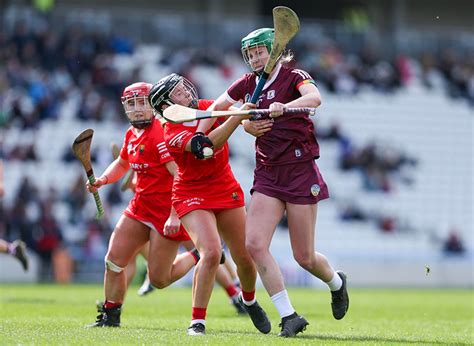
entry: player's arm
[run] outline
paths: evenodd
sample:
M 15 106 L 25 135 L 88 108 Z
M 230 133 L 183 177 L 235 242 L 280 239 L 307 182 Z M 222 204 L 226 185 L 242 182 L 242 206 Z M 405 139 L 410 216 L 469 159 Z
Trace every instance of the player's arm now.
M 174 234 L 179 231 L 180 225 L 180 220 L 174 208 L 172 207 L 171 206 L 170 215 L 165 223 L 163 231 L 165 236 L 166 235 L 170 235 Z M 176 161 L 170 161 L 165 164 L 165 166 L 168 171 L 173 177 L 174 180 L 177 176 L 177 166 L 175 162 Z
M 274 118 L 282 115 L 284 110 L 284 109 L 292 107 L 311 107 L 315 108 L 321 106 L 321 97 L 320 93 L 318 89 L 313 83 L 301 85 L 298 89 L 301 95 L 300 97 L 292 101 L 285 104 L 277 102 L 272 103 L 269 108 L 272 112 L 270 116 Z
M 222 147 L 226 143 L 228 139 L 240 124 L 242 120 L 242 117 L 228 117 L 228 119 L 222 124 L 213 130 L 208 134 L 208 138 L 211 140 L 214 145 L 214 148 L 218 149 Z M 243 110 L 255 108 L 255 105 L 249 103 L 245 103 L 238 109 Z
M 224 93 L 218 97 L 208 108 L 207 110 L 209 111 L 220 110 L 228 110 L 233 104 L 227 100 L 226 93 Z M 196 132 L 206 133 L 212 126 L 215 122 L 217 118 L 211 118 L 207 119 L 202 119 L 199 123 L 198 128 L 197 126 Z
M 93 193 L 97 191 L 97 189 L 104 185 L 113 183 L 117 181 L 123 177 L 129 168 L 129 161 L 125 160 L 120 156 L 110 164 L 101 175 L 99 178 L 97 178 L 94 184 L 86 183 L 86 186 L 89 192 Z

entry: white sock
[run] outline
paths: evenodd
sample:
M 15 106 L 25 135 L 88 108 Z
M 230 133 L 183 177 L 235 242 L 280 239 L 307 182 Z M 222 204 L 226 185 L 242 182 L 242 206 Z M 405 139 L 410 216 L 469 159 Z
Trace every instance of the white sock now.
M 279 292 L 272 296 L 271 295 L 271 299 L 277 309 L 279 313 L 281 318 L 291 315 L 295 312 L 295 309 L 293 308 L 291 303 L 286 289 L 284 290 Z
M 326 282 L 331 291 L 335 291 L 339 290 L 342 286 L 342 280 L 340 276 L 335 272 L 334 273 L 333 278 L 328 282 Z
M 204 325 L 206 324 L 206 321 L 202 319 L 195 319 L 197 320 L 192 320 L 190 324 L 190 326 L 194 325 L 195 324 L 200 323 Z

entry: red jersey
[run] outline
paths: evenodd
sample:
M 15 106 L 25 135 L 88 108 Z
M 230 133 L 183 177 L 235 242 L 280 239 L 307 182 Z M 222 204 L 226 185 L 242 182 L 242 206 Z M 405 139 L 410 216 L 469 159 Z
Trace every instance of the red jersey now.
M 206 160 L 197 160 L 193 153 L 185 151 L 186 144 L 193 136 L 199 123 L 198 121 L 179 124 L 166 123 L 164 130 L 166 144 L 178 167 L 178 174 L 173 186 L 172 199 L 173 205 L 180 217 L 191 210 L 198 209 L 220 209 L 240 207 L 244 205 L 244 198 L 240 186 L 235 179 L 229 164 L 229 151 L 227 142 L 222 148 L 214 151 L 214 157 Z M 205 110 L 214 102 L 209 100 L 199 100 L 198 109 Z
M 294 114 L 285 114 L 275 119 L 271 130 L 264 135 L 256 138 L 256 159 L 259 164 L 268 165 L 280 165 L 312 160 L 319 157 L 319 146 L 314 134 L 314 125 L 307 114 L 298 113 Z M 298 90 L 301 85 L 315 82 L 306 71 L 291 68 L 278 64 L 272 78 L 267 81 L 257 102 L 257 108 L 268 108 L 272 102 L 288 103 L 302 96 Z M 227 97 L 230 102 L 235 103 L 239 101 L 249 102 L 258 82 L 257 76 L 250 72 L 234 82 L 227 91 Z
M 127 130 L 120 154 L 121 158 L 128 161 L 132 170 L 137 172 L 136 194 L 142 196 L 151 196 L 163 193 L 169 193 L 173 183 L 173 177 L 166 168 L 165 164 L 173 159 L 167 149 L 164 140 L 163 129 L 158 120 L 154 119 L 150 125 L 141 130 L 131 127 Z

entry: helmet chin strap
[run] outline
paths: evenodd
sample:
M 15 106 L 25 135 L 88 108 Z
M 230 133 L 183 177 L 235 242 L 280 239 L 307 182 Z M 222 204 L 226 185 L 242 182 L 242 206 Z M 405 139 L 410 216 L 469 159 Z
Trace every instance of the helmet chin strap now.
M 138 129 L 142 129 L 150 125 L 152 121 L 152 119 L 148 120 L 146 120 L 130 121 L 130 124 L 134 127 Z

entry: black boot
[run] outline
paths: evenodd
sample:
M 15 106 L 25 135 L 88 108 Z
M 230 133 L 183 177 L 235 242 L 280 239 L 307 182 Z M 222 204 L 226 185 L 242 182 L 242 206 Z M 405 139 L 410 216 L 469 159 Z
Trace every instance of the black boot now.
M 88 326 L 89 327 L 120 327 L 120 317 L 122 309 L 122 307 L 120 306 L 108 309 L 103 306 L 99 309 L 98 310 L 99 314 L 97 318 L 96 322 Z

